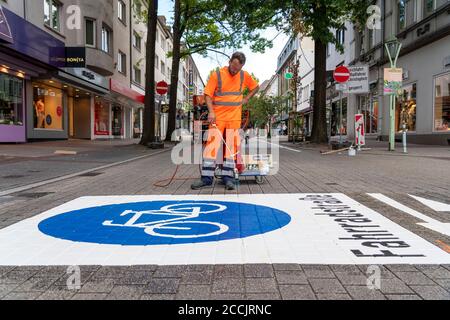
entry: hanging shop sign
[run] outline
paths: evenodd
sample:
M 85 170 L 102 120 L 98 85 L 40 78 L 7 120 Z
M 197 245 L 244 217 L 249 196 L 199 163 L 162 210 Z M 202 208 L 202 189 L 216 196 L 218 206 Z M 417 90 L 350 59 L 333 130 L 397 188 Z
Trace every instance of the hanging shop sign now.
M 400 91 L 401 93 L 403 74 L 403 69 L 401 68 L 385 68 L 384 71 L 384 95 L 398 95 Z

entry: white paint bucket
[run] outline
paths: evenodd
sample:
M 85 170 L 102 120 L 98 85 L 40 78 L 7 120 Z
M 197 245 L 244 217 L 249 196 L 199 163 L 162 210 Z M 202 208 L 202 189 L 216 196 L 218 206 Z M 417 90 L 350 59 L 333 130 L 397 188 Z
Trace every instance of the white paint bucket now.
M 356 149 L 352 148 L 351 147 L 348 151 L 348 155 L 351 156 L 356 156 Z

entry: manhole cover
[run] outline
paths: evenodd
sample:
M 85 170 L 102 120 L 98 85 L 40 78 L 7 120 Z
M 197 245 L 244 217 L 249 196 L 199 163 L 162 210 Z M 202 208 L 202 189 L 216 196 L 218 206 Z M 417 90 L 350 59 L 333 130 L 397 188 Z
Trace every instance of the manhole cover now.
M 26 176 L 20 175 L 11 175 L 7 176 L 3 176 L 2 178 L 7 179 L 15 179 L 24 177 Z
M 85 177 L 93 177 L 103 174 L 103 172 L 91 172 L 89 173 L 85 173 L 78 176 Z
M 48 195 L 55 193 L 53 192 L 39 192 L 35 193 L 24 193 L 18 194 L 19 197 L 32 198 L 39 198 L 44 197 Z

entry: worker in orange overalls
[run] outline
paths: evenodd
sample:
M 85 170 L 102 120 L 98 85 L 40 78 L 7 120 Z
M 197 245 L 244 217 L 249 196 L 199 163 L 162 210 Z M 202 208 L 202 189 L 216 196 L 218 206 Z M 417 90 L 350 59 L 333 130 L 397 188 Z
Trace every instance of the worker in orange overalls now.
M 201 180 L 194 183 L 191 188 L 195 190 L 213 185 L 214 174 L 217 163 L 223 161 L 223 156 L 219 156 L 219 151 L 223 143 L 222 139 L 226 139 L 226 144 L 223 148 L 225 155 L 225 161 L 222 169 L 223 181 L 227 190 L 234 190 L 234 172 L 236 156 L 240 150 L 240 141 L 239 130 L 241 126 L 242 116 L 242 106 L 246 104 L 259 90 L 259 86 L 256 80 L 253 79 L 249 73 L 242 70 L 247 58 L 240 52 L 236 52 L 232 56 L 228 67 L 219 68 L 211 74 L 209 81 L 204 91 L 209 112 L 208 120 L 210 124 L 208 132 L 208 139 L 203 153 L 202 174 Z M 244 98 L 242 94 L 246 87 L 250 90 L 249 95 Z

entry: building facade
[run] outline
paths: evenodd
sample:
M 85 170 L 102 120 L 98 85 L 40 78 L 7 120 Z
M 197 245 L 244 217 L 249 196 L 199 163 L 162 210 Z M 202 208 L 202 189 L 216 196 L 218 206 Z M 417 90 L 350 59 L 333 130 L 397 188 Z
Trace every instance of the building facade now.
M 386 0 L 375 2 L 381 8 L 381 29 L 372 29 L 366 28 L 360 32 L 348 23 L 342 33 L 345 52 L 342 56 L 331 46 L 326 69 L 331 71 L 340 64 L 352 66 L 365 65 L 369 66 L 369 91 L 364 94 L 343 95 L 344 128 L 342 133 L 348 141 L 354 141 L 354 114 L 359 113 L 364 115 L 367 136 L 387 140 L 389 133 L 389 97 L 384 95 L 384 69 L 391 67 L 384 45 L 393 35 L 403 44 L 396 67 L 403 69 L 403 79 L 401 93 L 396 99 L 395 114 L 395 124 L 396 140 L 401 141 L 402 125 L 406 127 L 409 142 L 415 143 L 448 145 L 450 141 L 450 16 L 450 0 L 416 0 L 402 1 Z M 331 103 L 329 107 L 331 115 L 330 131 L 332 137 L 338 135 L 338 116 L 333 116 L 339 108 L 338 94 L 334 88 L 334 84 L 330 82 L 328 97 Z
M 51 139 L 121 139 L 138 138 L 142 135 L 145 86 L 145 74 L 147 27 L 135 0 L 77 0 L 76 2 L 63 0 L 39 0 L 35 1 L 1 1 L 0 38 L 0 142 L 24 142 L 28 140 Z M 158 16 L 157 30 L 155 76 L 157 81 L 165 81 L 170 84 L 172 61 L 167 55 L 172 49 L 172 34 L 164 16 Z M 168 104 L 169 95 L 157 98 L 157 103 Z

